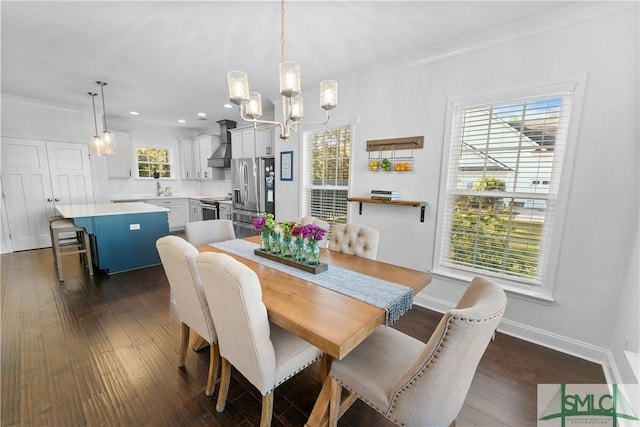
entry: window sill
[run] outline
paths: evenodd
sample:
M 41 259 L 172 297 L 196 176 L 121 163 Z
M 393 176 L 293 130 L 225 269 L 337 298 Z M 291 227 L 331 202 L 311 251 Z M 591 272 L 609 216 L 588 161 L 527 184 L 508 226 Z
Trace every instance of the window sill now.
M 544 305 L 551 305 L 555 300 L 551 296 L 544 294 L 540 291 L 533 289 L 533 286 L 526 288 L 523 286 L 518 286 L 503 280 L 498 279 L 490 276 L 483 276 L 495 283 L 499 284 L 509 296 L 523 300 Z M 440 268 L 432 270 L 431 272 L 434 277 L 438 277 L 444 280 L 455 283 L 459 285 L 466 286 L 475 276 L 482 276 L 480 273 L 476 274 L 464 274 L 457 272 L 453 272 L 449 270 Z

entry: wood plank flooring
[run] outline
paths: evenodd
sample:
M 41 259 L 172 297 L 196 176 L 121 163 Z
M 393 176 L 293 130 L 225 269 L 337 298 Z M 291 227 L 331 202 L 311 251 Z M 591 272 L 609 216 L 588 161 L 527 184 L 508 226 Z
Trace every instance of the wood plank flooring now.
M 160 266 L 108 276 L 98 271 L 94 279 L 83 275 L 76 257 L 63 257 L 65 283 L 59 284 L 56 278 L 50 248 L 2 255 L 1 260 L 1 426 L 187 426 L 257 426 L 260 418 L 260 394 L 234 370 L 225 412 L 219 415 L 215 410 L 215 398 L 204 395 L 208 364 L 208 347 L 199 352 L 188 351 L 185 369 L 177 368 L 180 327 L 163 270 Z M 536 383 L 603 383 L 604 377 L 601 366 L 501 334 L 497 334 L 481 362 L 457 422 L 457 426 L 534 426 L 536 422 Z M 273 426 L 303 426 L 320 391 L 319 364 L 315 364 L 278 388 L 275 393 Z M 415 307 L 393 326 L 425 342 L 442 315 L 420 307 Z M 357 402 L 340 421 L 339 426 L 391 426 L 388 421 L 361 402 Z

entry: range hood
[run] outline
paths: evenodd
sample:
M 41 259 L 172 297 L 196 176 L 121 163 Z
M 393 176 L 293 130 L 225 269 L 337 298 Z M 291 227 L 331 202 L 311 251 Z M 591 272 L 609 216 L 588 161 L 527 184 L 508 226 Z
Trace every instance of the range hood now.
M 220 137 L 221 145 L 219 146 L 208 160 L 208 166 L 215 168 L 230 168 L 232 155 L 231 136 L 229 129 L 233 129 L 236 128 L 236 122 L 229 120 L 221 120 L 216 122 L 220 125 Z

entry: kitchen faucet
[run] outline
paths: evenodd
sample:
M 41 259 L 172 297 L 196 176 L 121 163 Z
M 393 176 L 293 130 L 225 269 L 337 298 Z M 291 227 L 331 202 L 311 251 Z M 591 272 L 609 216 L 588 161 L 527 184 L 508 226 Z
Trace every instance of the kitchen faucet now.
M 157 185 L 157 196 L 161 196 L 163 195 L 163 191 L 161 185 L 159 181 L 156 181 Z

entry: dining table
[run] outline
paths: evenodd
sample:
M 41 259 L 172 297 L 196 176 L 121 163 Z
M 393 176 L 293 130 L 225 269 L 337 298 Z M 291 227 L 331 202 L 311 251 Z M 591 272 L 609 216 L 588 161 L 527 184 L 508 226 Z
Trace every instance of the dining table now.
M 215 252 L 226 253 L 253 270 L 258 277 L 261 285 L 263 302 L 266 307 L 269 320 L 280 327 L 314 345 L 325 352 L 321 365 L 321 376 L 323 387 L 307 425 L 312 426 L 327 424 L 330 391 L 328 374 L 332 361 L 346 356 L 381 325 L 388 324 L 388 314 L 385 309 L 335 290 L 317 284 L 312 278 L 299 275 L 292 275 L 270 265 L 211 244 L 198 246 L 199 252 Z M 415 296 L 431 282 L 431 273 L 334 251 L 325 248 L 320 250 L 320 262 L 331 268 L 343 269 L 369 277 L 374 281 L 379 280 L 410 288 Z M 352 396 L 346 396 L 339 410 L 342 414 L 356 399 Z M 252 236 L 241 240 L 253 243 L 258 249 L 259 236 Z

